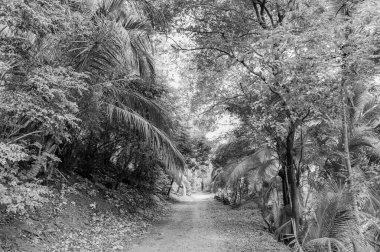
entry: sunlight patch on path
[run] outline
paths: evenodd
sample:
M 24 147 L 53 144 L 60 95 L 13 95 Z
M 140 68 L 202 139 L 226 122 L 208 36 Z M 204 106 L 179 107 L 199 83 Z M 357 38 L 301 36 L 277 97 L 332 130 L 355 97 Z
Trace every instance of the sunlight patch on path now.
M 214 195 L 215 194 L 209 194 L 199 193 L 195 193 L 190 197 L 192 197 L 194 201 L 201 201 L 213 199 Z

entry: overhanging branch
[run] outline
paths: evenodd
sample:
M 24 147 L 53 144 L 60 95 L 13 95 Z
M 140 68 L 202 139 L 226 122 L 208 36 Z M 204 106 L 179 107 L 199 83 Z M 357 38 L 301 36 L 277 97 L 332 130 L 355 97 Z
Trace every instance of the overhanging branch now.
M 210 50 L 217 51 L 224 54 L 239 63 L 246 68 L 249 72 L 250 73 L 261 79 L 264 83 L 266 83 L 266 79 L 264 75 L 260 72 L 256 71 L 249 66 L 248 65 L 244 60 L 245 59 L 240 59 L 234 55 L 234 54 L 223 49 L 222 49 L 215 47 L 205 47 L 187 48 L 183 48 L 179 45 L 177 43 L 177 47 L 172 46 L 173 48 L 185 51 L 193 51 Z M 258 55 L 262 57 L 263 56 L 255 52 Z

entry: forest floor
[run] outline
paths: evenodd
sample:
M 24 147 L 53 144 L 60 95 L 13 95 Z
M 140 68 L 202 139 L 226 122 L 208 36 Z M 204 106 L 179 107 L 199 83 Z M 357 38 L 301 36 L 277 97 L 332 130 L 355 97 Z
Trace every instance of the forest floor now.
M 117 191 L 108 189 L 101 185 L 94 183 L 75 175 L 71 176 L 67 175 L 65 183 L 60 183 L 48 186 L 51 190 L 48 203 L 37 209 L 23 216 L 7 214 L 4 208 L 0 208 L 0 251 L 34 252 L 75 251 L 81 252 L 114 251 L 126 251 L 134 238 L 144 235 L 153 221 L 158 220 L 167 214 L 171 213 L 169 204 L 161 193 L 144 192 L 135 188 L 122 185 Z
M 52 191 L 48 203 L 41 208 L 24 216 L 13 216 L 5 214 L 5 209 L 0 209 L 0 252 L 7 251 L 43 252 L 64 251 L 112 251 L 133 251 L 138 252 L 161 251 L 165 252 L 196 251 L 289 251 L 286 246 L 275 241 L 271 234 L 266 232 L 259 212 L 254 206 L 237 209 L 233 209 L 213 199 L 213 194 L 196 193 L 192 196 L 180 197 L 173 194 L 170 202 L 160 193 L 153 195 L 151 191 L 145 193 L 133 187 L 122 186 L 116 192 L 77 176 L 67 177 L 67 182 L 51 186 Z
M 151 252 L 155 251 L 168 252 L 174 251 L 178 252 L 205 251 L 252 251 L 256 252 L 285 251 L 290 251 L 284 244 L 276 242 L 271 234 L 265 231 L 263 223 L 258 209 L 251 207 L 245 207 L 238 209 L 232 209 L 213 199 L 213 194 L 196 193 L 192 196 L 181 200 L 173 205 L 173 213 L 168 217 L 154 224 L 145 235 L 133 241 L 134 244 L 130 251 L 135 252 Z

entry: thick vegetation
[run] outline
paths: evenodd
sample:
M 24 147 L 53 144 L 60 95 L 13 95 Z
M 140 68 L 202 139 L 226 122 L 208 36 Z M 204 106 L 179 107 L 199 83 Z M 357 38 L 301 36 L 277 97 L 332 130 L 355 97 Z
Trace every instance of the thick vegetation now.
M 177 17 L 178 31 L 192 38 L 194 43 L 173 45 L 179 50 L 197 53 L 194 62 L 198 67 L 197 83 L 194 93 L 193 105 L 207 115 L 228 113 L 239 118 L 240 124 L 227 144 L 219 147 L 213 161 L 215 168 L 213 173 L 214 189 L 221 190 L 219 197 L 237 206 L 243 199 L 258 198 L 269 230 L 273 231 L 277 237 L 301 250 L 314 251 L 345 251 L 360 248 L 364 251 L 377 251 L 379 242 L 378 183 L 373 178 L 378 176 L 379 120 L 379 47 L 380 7 L 378 1 L 327 1 L 290 0 L 286 1 L 214 1 L 189 1 L 178 3 L 180 11 Z
M 156 81 L 150 37 L 155 30 L 164 29 L 165 22 L 150 3 L 135 1 L 17 1 L 12 0 L 1 3 L 0 85 L 0 128 L 0 170 L 0 202 L 8 207 L 8 211 L 22 213 L 44 201 L 43 195 L 49 192 L 45 186 L 55 178 L 72 171 L 94 181 L 116 189 L 121 182 L 137 185 L 143 189 L 154 190 L 164 177 L 163 171 L 177 179 L 184 168 L 184 159 L 173 141 L 176 134 L 174 127 L 175 122 L 170 118 L 169 107 L 165 103 L 166 87 Z
M 379 195 L 380 119 L 379 91 L 380 67 L 380 3 L 375 0 L 190 0 L 163 1 L 121 0 L 4 0 L 0 4 L 0 203 L 8 214 L 26 215 L 48 201 L 56 184 L 68 183 L 71 178 L 80 178 L 116 192 L 128 191 L 125 186 L 133 187 L 137 195 L 160 193 L 169 194 L 174 181 L 186 193 L 197 188 L 205 189 L 211 176 L 211 189 L 218 191 L 217 196 L 236 207 L 250 201 L 257 201 L 268 229 L 278 239 L 301 251 L 378 251 L 380 247 Z M 215 145 L 205 138 L 204 126 L 216 126 L 226 114 L 238 119 L 238 125 L 224 143 Z M 192 68 L 187 69 L 182 65 L 170 66 L 158 75 L 154 61 L 157 44 L 161 53 L 168 57 L 181 55 Z M 176 75 L 182 75 L 188 85 L 175 94 L 166 84 Z M 187 112 L 179 106 L 188 106 L 192 105 Z M 170 41 L 172 48 L 161 46 Z M 195 125 L 203 130 L 190 129 Z

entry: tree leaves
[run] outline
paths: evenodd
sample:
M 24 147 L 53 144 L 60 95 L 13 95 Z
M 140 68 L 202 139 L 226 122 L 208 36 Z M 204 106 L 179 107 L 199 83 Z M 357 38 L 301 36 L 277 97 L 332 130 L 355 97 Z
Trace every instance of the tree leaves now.
M 182 155 L 176 148 L 171 141 L 167 135 L 149 122 L 140 115 L 136 113 L 132 110 L 125 106 L 121 107 L 108 103 L 104 103 L 107 108 L 107 113 L 111 121 L 112 121 L 114 117 L 118 120 L 121 120 L 127 123 L 128 126 L 132 127 L 142 134 L 144 137 L 150 144 L 154 151 L 158 152 L 168 170 L 175 171 L 184 169 L 184 159 Z
M 176 177 L 184 168 L 186 164 L 171 137 L 174 131 L 169 113 L 160 100 L 165 90 L 162 85 L 156 85 L 153 57 L 153 45 L 150 37 L 154 31 L 149 18 L 159 18 L 158 14 L 153 14 L 154 6 L 142 1 L 111 0 L 89 1 L 85 4 L 77 1 L 56 1 L 34 0 L 26 2 L 18 1 L 6 1 L 0 5 L 0 9 L 4 14 L 1 20 L 0 35 L 3 39 L 0 43 L 0 118 L 0 142 L 18 145 L 27 156 L 14 156 L 9 161 L 8 152 L 0 154 L 1 161 L 17 168 L 20 161 L 28 161 L 16 173 L 24 179 L 33 179 L 43 174 L 47 179 L 60 161 L 66 169 L 80 171 L 84 163 L 88 172 L 93 164 L 102 158 L 103 167 L 95 166 L 97 171 L 106 167 L 115 172 L 114 177 L 119 175 L 129 167 L 122 167 L 133 159 L 135 167 L 144 171 L 146 165 L 152 166 L 154 180 L 158 170 L 165 168 Z M 125 158 L 125 162 L 110 163 L 112 157 L 119 150 L 129 149 L 129 156 L 122 155 L 117 158 Z M 87 154 L 90 149 L 96 158 L 89 160 Z M 137 161 L 135 150 L 147 152 L 141 154 Z M 87 141 L 92 144 L 96 138 L 96 144 L 86 146 Z M 138 148 L 130 148 L 131 144 Z

